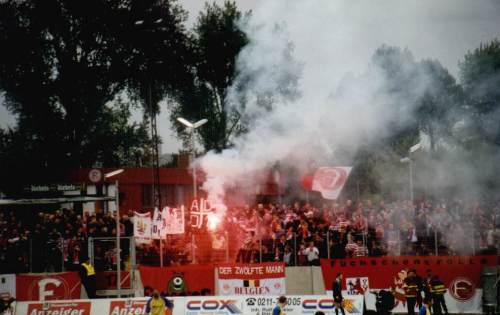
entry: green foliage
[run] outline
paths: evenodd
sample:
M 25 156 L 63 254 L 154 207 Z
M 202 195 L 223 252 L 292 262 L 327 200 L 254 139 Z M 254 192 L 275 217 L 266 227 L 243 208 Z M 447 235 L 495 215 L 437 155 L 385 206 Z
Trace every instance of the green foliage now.
M 458 113 L 463 106 L 464 96 L 462 89 L 456 82 L 455 78 L 436 60 L 424 60 L 419 63 L 421 73 L 429 80 L 423 94 L 419 99 L 417 103 L 416 116 L 420 131 L 424 132 L 429 138 L 430 146 L 430 150 L 434 151 L 439 140 L 445 138 L 449 142 L 453 136 L 452 132 L 452 128 L 459 118 Z
M 463 114 L 463 122 L 461 128 L 461 143 L 467 154 L 467 160 L 477 173 L 479 190 L 491 197 L 500 187 L 500 180 L 497 175 L 500 170 L 498 162 L 500 155 L 500 41 L 496 39 L 481 45 L 473 51 L 467 53 L 459 64 L 461 81 L 466 94 L 467 105 Z
M 472 52 L 468 52 L 460 64 L 460 75 L 468 100 L 469 107 L 467 124 L 468 132 L 466 135 L 467 145 L 472 147 L 476 143 L 488 144 L 500 146 L 500 41 L 494 40 L 489 43 L 483 44 Z
M 464 60 L 459 63 L 461 80 L 465 90 L 472 101 L 472 104 L 478 113 L 489 113 L 497 109 L 500 103 L 500 41 L 496 39 L 488 43 L 482 44 L 472 52 L 468 52 L 464 57 Z
M 231 137 L 241 131 L 240 120 L 240 114 L 230 109 L 227 103 L 226 97 L 236 75 L 235 71 L 237 55 L 247 42 L 245 34 L 239 30 L 237 24 L 244 16 L 237 8 L 234 2 L 227 1 L 221 6 L 215 3 L 205 5 L 205 11 L 201 13 L 194 28 L 193 45 L 194 56 L 193 65 L 193 74 L 191 82 L 182 90 L 172 111 L 171 119 L 175 126 L 178 134 L 187 142 L 189 138 L 183 126 L 178 124 L 175 119 L 180 116 L 193 121 L 204 118 L 208 119 L 208 123 L 199 130 L 204 149 L 220 151 L 229 146 Z
M 115 167 L 135 165 L 136 161 L 146 159 L 149 153 L 150 140 L 144 124 L 130 123 L 131 98 L 116 99 L 117 94 L 128 91 L 133 100 L 138 96 L 144 99 L 144 89 L 146 78 L 161 81 L 155 90 L 158 99 L 181 84 L 188 63 L 181 59 L 187 57 L 188 41 L 182 25 L 186 15 L 173 0 L 151 1 L 97 0 L 85 1 L 49 0 L 43 1 L 33 0 L 27 1 L 7 0 L 0 3 L 0 90 L 5 92 L 6 105 L 18 118 L 17 127 L 2 139 L 4 152 L 2 163 L 4 175 L 14 174 L 22 181 L 53 180 L 66 175 L 68 169 L 98 165 Z M 154 18 L 156 30 L 142 32 L 134 22 L 142 18 L 144 26 Z M 153 63 L 157 56 L 161 64 Z

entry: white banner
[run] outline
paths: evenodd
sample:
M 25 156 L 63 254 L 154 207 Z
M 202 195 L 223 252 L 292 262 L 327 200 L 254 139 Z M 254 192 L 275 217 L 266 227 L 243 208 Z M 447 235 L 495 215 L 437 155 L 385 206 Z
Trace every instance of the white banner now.
M 16 279 L 15 274 L 4 274 L 0 275 L 0 298 L 4 299 L 5 300 L 16 296 Z
M 217 283 L 219 295 L 282 295 L 286 293 L 285 286 L 285 267 L 284 263 L 263 263 L 259 264 L 221 264 L 217 267 L 218 277 Z
M 323 198 L 332 200 L 336 200 L 345 184 L 346 183 L 352 167 L 321 167 L 316 170 L 314 176 L 312 186 L 312 190 L 321 192 Z
M 222 315 L 245 314 L 250 314 L 244 308 L 244 297 L 228 297 L 213 296 L 209 297 L 187 297 L 185 307 L 185 315 Z
M 285 294 L 285 278 L 269 278 L 267 279 L 244 280 L 240 279 L 219 279 L 217 283 L 218 283 L 219 294 L 224 295 L 280 295 Z
M 321 311 L 327 315 L 335 315 L 335 309 L 333 298 L 325 295 L 317 295 L 299 296 L 293 295 L 291 296 L 287 296 L 287 303 L 283 310 L 285 314 L 303 314 L 314 315 L 316 312 Z M 244 315 L 271 315 L 274 308 L 277 302 L 277 297 L 261 296 L 257 296 L 253 297 L 246 297 L 244 300 Z M 363 314 L 363 296 L 353 296 L 344 299 L 344 309 L 346 314 Z
M 151 235 L 153 239 L 164 239 L 166 236 L 166 221 L 164 216 L 163 213 L 166 209 L 165 207 L 161 213 L 158 208 L 155 208 L 152 219 L 152 226 Z
M 169 297 L 168 299 L 173 301 L 174 307 L 172 312 L 166 314 L 179 315 L 232 315 L 236 314 L 253 315 L 271 315 L 277 301 L 277 297 L 261 296 L 217 296 L 193 297 Z M 17 302 L 15 309 L 15 315 L 71 314 L 88 315 L 112 315 L 135 314 L 145 314 L 145 307 L 149 298 L 131 298 L 129 299 L 106 299 L 84 300 L 74 300 L 47 302 Z M 319 295 L 303 296 L 293 295 L 287 297 L 287 304 L 283 311 L 290 315 L 313 315 L 319 310 L 328 315 L 336 314 L 332 298 L 325 295 Z M 354 296 L 345 299 L 344 308 L 347 314 L 362 314 L 363 308 L 363 296 Z
M 141 213 L 134 212 L 134 235 L 136 244 L 149 244 L 151 241 L 151 235 L 152 225 L 151 214 L 150 212 L 141 214 Z
M 185 234 L 185 216 L 184 205 L 179 208 L 171 208 L 167 207 L 163 209 L 163 216 L 165 224 L 165 234 Z

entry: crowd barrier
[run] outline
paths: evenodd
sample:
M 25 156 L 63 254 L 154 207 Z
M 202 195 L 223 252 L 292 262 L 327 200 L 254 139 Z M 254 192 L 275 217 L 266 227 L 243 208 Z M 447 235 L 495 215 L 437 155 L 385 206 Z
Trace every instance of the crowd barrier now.
M 140 288 L 135 288 L 138 297 L 142 295 L 147 287 L 164 291 L 171 295 L 193 295 L 185 298 L 174 298 L 178 306 L 173 314 L 268 314 L 275 304 L 276 296 L 287 293 L 290 301 L 290 314 L 312 314 L 318 310 L 334 310 L 331 292 L 324 294 L 325 290 L 330 290 L 337 273 L 344 273 L 342 285 L 345 290 L 347 310 L 352 305 L 351 314 L 358 311 L 357 300 L 366 301 L 366 309 L 375 309 L 375 299 L 374 290 L 385 289 L 393 290 L 397 304 L 395 312 L 406 312 L 406 301 L 404 291 L 404 283 L 409 269 L 414 269 L 423 277 L 429 276 L 428 272 L 440 277 L 447 289 L 445 299 L 450 313 L 482 313 L 483 287 L 488 293 L 492 286 L 484 283 L 484 268 L 492 269 L 493 280 L 497 279 L 496 270 L 500 264 L 500 256 L 481 256 L 415 257 L 396 257 L 364 258 L 340 260 L 321 260 L 321 267 L 285 268 L 282 263 L 251 264 L 229 264 L 204 266 L 205 270 L 199 266 L 182 266 L 163 268 L 141 268 Z M 110 304 L 112 300 L 98 300 L 94 301 L 74 300 L 80 296 L 80 282 L 75 272 L 43 275 L 1 275 L 0 293 L 15 296 L 20 300 L 51 300 L 44 302 L 19 302 L 19 311 L 15 314 L 44 315 L 93 315 L 92 308 L 99 309 L 99 314 L 126 315 L 140 315 L 139 308 L 145 304 L 145 298 L 115 300 L 116 304 Z M 322 281 L 322 288 L 316 288 L 314 282 Z M 302 268 L 310 268 L 311 273 L 305 273 Z M 314 278 L 313 268 L 317 271 Z
M 133 298 L 131 299 L 108 299 L 86 300 L 74 300 L 43 302 L 18 302 L 15 308 L 14 315 L 141 315 L 145 313 L 147 298 Z M 276 305 L 277 296 L 213 296 L 209 297 L 173 297 L 174 307 L 172 315 L 230 315 L 234 314 L 255 315 L 261 315 L 272 314 L 272 310 Z M 306 296 L 292 295 L 287 297 L 287 305 L 283 311 L 287 314 L 313 314 L 317 311 L 322 311 L 328 315 L 335 315 L 335 306 L 331 297 L 324 295 L 316 295 Z M 345 299 L 345 309 L 347 314 L 363 314 L 363 296 L 354 296 Z

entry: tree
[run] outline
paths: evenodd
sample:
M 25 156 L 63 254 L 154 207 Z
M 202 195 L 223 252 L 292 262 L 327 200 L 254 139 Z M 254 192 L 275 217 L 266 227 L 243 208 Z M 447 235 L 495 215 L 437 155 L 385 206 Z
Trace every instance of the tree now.
M 177 102 L 172 112 L 172 120 L 181 138 L 188 141 L 184 128 L 175 121 L 177 117 L 181 116 L 194 121 L 206 117 L 210 122 L 198 131 L 205 149 L 220 151 L 229 146 L 231 136 L 241 131 L 240 120 L 240 113 L 230 110 L 226 98 L 229 88 L 232 84 L 236 75 L 236 57 L 247 42 L 245 34 L 239 29 L 237 24 L 244 16 L 237 8 L 234 2 L 227 1 L 221 6 L 215 3 L 205 5 L 205 11 L 201 13 L 195 26 L 193 38 L 193 50 L 194 54 L 192 80 L 190 84 L 185 87 L 177 98 Z
M 468 52 L 464 57 L 464 60 L 459 63 L 461 81 L 467 96 L 470 107 L 470 117 L 473 118 L 469 122 L 475 134 L 473 137 L 475 140 L 500 146 L 500 110 L 500 41 L 496 39 L 488 43 L 482 44 L 472 52 Z
M 498 160 L 500 153 L 500 41 L 496 39 L 488 43 L 482 44 L 473 51 L 467 53 L 459 64 L 461 81 L 466 95 L 466 105 L 463 118 L 461 137 L 461 142 L 469 155 L 466 155 L 467 165 L 474 169 L 476 184 L 484 194 L 497 198 L 496 193 L 500 185 L 500 181 L 497 175 L 500 170 Z
M 22 146 L 23 150 L 16 151 L 16 159 L 8 172 L 20 174 L 23 181 L 49 180 L 65 176 L 68 169 L 79 167 L 134 165 L 135 157 L 144 159 L 149 153 L 150 141 L 144 124 L 129 123 L 131 100 L 126 98 L 117 102 L 116 95 L 125 91 L 145 91 L 138 79 L 146 64 L 158 72 L 166 72 L 176 66 L 185 64 L 180 56 L 184 50 L 185 38 L 182 27 L 182 13 L 173 0 L 137 1 L 113 0 L 70 1 L 64 0 L 33 0 L 27 1 L 7 0 L 0 3 L 0 90 L 4 91 L 8 108 L 18 116 L 18 125 L 13 133 L 11 149 Z M 155 16 L 159 16 L 158 29 L 151 35 L 156 41 L 138 40 L 136 20 Z M 153 67 L 146 57 L 151 46 L 157 53 L 165 54 L 162 65 Z M 166 90 L 173 86 L 172 82 L 179 82 L 172 73 L 161 87 Z
M 436 60 L 422 60 L 418 66 L 420 71 L 427 82 L 426 86 L 422 94 L 417 101 L 416 116 L 417 122 L 419 126 L 419 130 L 428 135 L 430 142 L 430 150 L 435 151 L 437 142 L 442 139 L 448 142 L 453 139 L 452 128 L 457 121 L 459 112 L 463 105 L 463 93 L 462 89 L 456 82 L 455 78 Z

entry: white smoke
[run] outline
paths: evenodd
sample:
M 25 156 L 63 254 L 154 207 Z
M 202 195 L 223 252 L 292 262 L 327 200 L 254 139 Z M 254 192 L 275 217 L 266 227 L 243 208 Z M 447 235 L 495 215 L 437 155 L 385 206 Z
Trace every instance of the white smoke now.
M 384 44 L 410 48 L 424 54 L 428 45 L 430 54 L 422 57 L 433 57 L 442 51 L 434 46 L 443 34 L 436 34 L 442 19 L 447 17 L 448 8 L 453 8 L 450 14 L 459 16 L 470 9 L 466 1 L 421 2 L 391 1 L 378 2 L 373 1 L 291 0 L 262 1 L 248 20 L 242 21 L 241 28 L 248 35 L 249 43 L 242 51 L 237 61 L 238 77 L 227 98 L 237 109 L 242 110 L 248 126 L 248 133 L 234 140 L 234 147 L 219 153 L 209 152 L 198 161 L 207 175 L 207 180 L 203 188 L 208 192 L 210 200 L 221 201 L 227 189 L 246 180 L 252 181 L 252 174 L 273 165 L 278 161 L 303 169 L 312 157 L 328 156 L 330 162 L 343 157 L 336 151 L 340 148 L 352 153 L 362 145 L 374 142 L 390 134 L 394 126 L 402 126 L 412 116 L 412 109 L 410 100 L 405 106 L 386 92 L 387 82 L 377 67 L 369 61 L 377 48 Z M 414 92 L 417 96 L 430 81 L 423 75 L 415 81 Z M 492 2 L 484 2 L 482 8 L 488 9 Z M 246 101 L 244 108 L 241 107 L 241 99 Z M 454 32 L 461 33 L 458 25 Z M 431 18 L 440 23 L 430 23 Z

